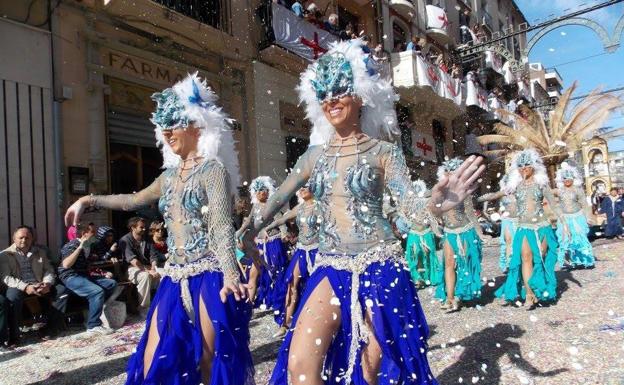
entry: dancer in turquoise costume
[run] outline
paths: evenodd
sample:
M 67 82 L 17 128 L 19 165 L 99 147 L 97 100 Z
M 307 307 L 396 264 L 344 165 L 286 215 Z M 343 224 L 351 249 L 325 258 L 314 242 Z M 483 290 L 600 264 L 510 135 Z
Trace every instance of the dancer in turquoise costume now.
M 150 186 L 134 194 L 82 197 L 69 208 L 65 217 L 66 224 L 77 224 L 84 209 L 89 207 L 131 211 L 157 202 L 168 231 L 168 253 L 165 267 L 159 272 L 163 276 L 148 313 L 145 332 L 128 363 L 126 385 L 185 384 L 238 385 L 253 384 L 253 366 L 250 353 L 248 324 L 251 316 L 251 306 L 243 300 L 253 288 L 241 284 L 241 276 L 234 253 L 235 238 L 231 220 L 233 195 L 239 180 L 237 155 L 227 117 L 215 104 L 216 96 L 196 74 L 152 96 L 157 105 L 151 121 L 156 125 L 156 138 L 164 159 L 163 172 Z
M 562 213 L 563 220 L 569 231 L 569 237 L 565 236 L 564 227 L 564 223 L 559 222 L 557 228 L 557 235 L 559 243 L 558 260 L 560 265 L 564 266 L 566 254 L 568 256 L 568 264 L 574 268 L 589 268 L 594 266 L 595 261 L 592 246 L 588 239 L 589 227 L 586 216 L 590 212 L 585 194 L 582 187 L 582 179 L 578 170 L 564 161 L 558 171 L 556 179 L 557 187 L 555 194 L 559 199 L 560 209 Z
M 399 134 L 394 104 L 397 98 L 392 86 L 367 66 L 369 56 L 364 52 L 362 40 L 355 40 L 333 43 L 328 51 L 303 73 L 299 87 L 300 95 L 312 124 L 311 145 L 298 161 L 292 172 L 271 199 L 244 239 L 246 250 L 253 252 L 253 238 L 300 187 L 308 183 L 320 209 L 319 251 L 293 320 L 295 326 L 288 331 L 276 360 L 276 364 L 269 385 L 286 385 L 291 383 L 347 385 L 437 384 L 427 361 L 428 326 L 408 271 L 400 242 L 396 240 L 389 219 L 383 215 L 384 193 L 390 192 L 402 215 L 411 221 L 418 221 L 427 212 L 415 209 L 416 199 L 401 147 L 385 140 L 395 141 Z M 428 210 L 437 216 L 453 207 L 476 189 L 476 181 L 484 169 L 480 158 L 470 157 L 456 172 L 433 187 Z
M 563 224 L 563 231 L 564 237 L 569 235 L 567 228 L 549 185 L 549 180 L 544 166 L 540 156 L 534 149 L 527 149 L 515 154 L 512 160 L 509 173 L 510 177 L 506 187 L 506 193 L 515 195 L 518 209 L 518 225 L 513 242 L 513 253 L 505 283 L 494 293 L 498 298 L 502 298 L 506 303 L 521 299 L 525 299 L 531 310 L 540 302 L 545 302 L 555 300 L 557 296 L 557 283 L 555 273 L 555 266 L 557 262 L 557 250 L 558 244 L 556 235 L 543 208 L 543 203 L 546 199 L 553 212 Z
M 417 221 L 412 222 L 407 236 L 406 251 L 406 259 L 410 270 L 411 276 L 418 289 L 427 286 L 435 286 L 439 284 L 443 281 L 436 250 L 437 250 L 435 236 L 442 237 L 436 218 L 430 217 L 421 222 Z M 421 203 L 424 210 L 428 199 L 428 192 L 424 181 L 416 179 L 413 183 L 414 192 L 421 198 Z
M 285 315 L 284 306 L 286 295 L 286 287 L 283 282 L 288 262 L 287 248 L 283 240 L 287 234 L 287 227 L 283 223 L 281 226 L 263 230 L 255 240 L 258 249 L 262 252 L 263 267 L 252 264 L 249 268 L 249 282 L 254 281 L 257 291 L 254 300 L 254 307 L 273 310 L 275 322 L 280 326 L 283 324 Z M 251 181 L 249 188 L 252 204 L 251 213 L 244 221 L 236 235 L 238 240 L 256 217 L 260 215 L 268 200 L 275 191 L 275 183 L 273 179 L 267 176 L 260 176 Z M 280 218 L 282 213 L 277 213 L 275 218 Z
M 471 197 L 466 197 L 460 204 L 445 213 L 442 218 L 444 226 L 443 249 L 443 258 L 440 268 L 444 275 L 444 283 L 437 286 L 435 296 L 441 303 L 441 307 L 449 312 L 454 312 L 460 309 L 462 301 L 473 301 L 481 298 L 481 275 L 482 243 L 484 236 L 476 218 Z M 438 169 L 438 179 L 442 180 L 459 168 L 462 162 L 459 158 L 454 158 L 444 162 Z
M 297 241 L 297 245 L 285 274 L 284 279 L 284 283 L 287 287 L 287 293 L 285 303 L 285 317 L 284 322 L 277 333 L 272 337 L 276 338 L 283 337 L 291 326 L 293 316 L 299 302 L 300 293 L 304 288 L 313 266 L 318 249 L 319 214 L 317 205 L 308 187 L 305 186 L 297 191 L 298 205 L 284 214 L 281 218 L 276 220 L 270 225 L 265 228 L 265 231 L 269 231 L 274 228 L 283 225 L 289 221 L 295 219 L 299 231 Z
M 499 267 L 503 272 L 507 272 L 511 258 L 513 247 L 513 238 L 514 238 L 518 220 L 517 213 L 517 202 L 513 193 L 506 193 L 507 189 L 506 186 L 509 180 L 509 174 L 505 174 L 499 183 L 500 188 L 499 192 L 486 194 L 478 198 L 478 202 L 485 202 L 484 211 L 487 210 L 487 201 L 500 200 L 501 226 L 501 234 L 499 240 L 500 246 Z

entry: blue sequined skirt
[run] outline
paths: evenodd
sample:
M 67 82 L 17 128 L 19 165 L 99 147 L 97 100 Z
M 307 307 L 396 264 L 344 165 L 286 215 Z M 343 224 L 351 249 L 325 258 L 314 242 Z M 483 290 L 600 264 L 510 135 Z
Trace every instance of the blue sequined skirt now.
M 237 301 L 230 295 L 226 303 L 221 302 L 219 293 L 223 285 L 223 273 L 207 271 L 188 278 L 188 283 L 194 310 L 194 320 L 190 319 L 182 300 L 180 283 L 173 282 L 170 277 L 163 277 L 148 313 L 145 331 L 134 353 L 128 363 L 126 385 L 197 385 L 201 383 L 200 361 L 203 351 L 199 315 L 199 300 L 203 300 L 215 331 L 215 355 L 212 361 L 212 371 L 210 385 L 252 385 L 254 372 L 253 364 L 249 347 L 249 322 L 251 315 L 251 306 L 243 301 Z M 159 340 L 147 377 L 143 379 L 144 363 L 144 355 L 150 330 L 152 316 L 156 309 Z
M 289 262 L 286 248 L 279 236 L 278 238 L 271 240 L 265 244 L 259 243 L 257 248 L 264 253 L 263 257 L 267 265 L 263 268 L 258 281 L 257 296 L 253 307 L 270 309 L 274 311 L 274 318 L 276 323 L 281 326 L 283 324 L 285 316 L 285 303 L 287 288 L 284 282 L 285 273 Z
M 589 267 L 594 266 L 595 260 L 591 243 L 589 241 L 587 235 L 590 230 L 585 216 L 583 212 L 579 212 L 575 214 L 564 214 L 563 216 L 569 230 L 569 236 L 564 236 L 563 224 L 559 221 L 556 232 L 559 243 L 558 258 L 559 265 L 563 264 L 566 255 L 567 253 L 572 266 L 580 266 Z
M 438 385 L 431 371 L 427 359 L 427 341 L 429 329 L 408 270 L 394 262 L 371 262 L 359 276 L 358 304 L 351 304 L 353 273 L 324 265 L 316 268 L 309 278 L 293 320 L 295 326 L 299 317 L 309 306 L 307 302 L 317 286 L 324 280 L 328 280 L 338 300 L 341 314 L 341 324 L 328 350 L 325 360 L 323 374 L 326 384 L 339 385 L 367 385 L 363 375 L 361 360 L 362 343 L 358 342 L 358 350 L 353 373 L 349 381 L 344 377 L 349 365 L 349 356 L 352 340 L 352 306 L 359 306 L 362 312 L 366 312 L 367 306 L 372 315 L 373 331 L 383 353 L 377 385 L 411 384 L 416 385 Z M 288 378 L 288 365 L 290 345 L 293 337 L 293 330 L 289 330 L 277 356 L 276 364 L 269 385 L 287 385 L 297 381 Z
M 313 266 L 318 249 L 312 249 L 308 251 L 300 248 L 297 248 L 294 253 L 287 269 L 284 277 L 286 285 L 290 284 L 293 281 L 295 268 L 298 264 L 299 269 L 299 273 L 300 283 L 301 287 L 305 287 L 305 283 L 309 277 L 310 273 L 309 273 Z

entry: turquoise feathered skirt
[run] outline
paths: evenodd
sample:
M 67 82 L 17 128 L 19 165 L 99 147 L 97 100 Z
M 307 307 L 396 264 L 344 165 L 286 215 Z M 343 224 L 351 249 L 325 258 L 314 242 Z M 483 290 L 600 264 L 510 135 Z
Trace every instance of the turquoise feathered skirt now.
M 442 282 L 443 275 L 439 267 L 439 263 L 436 253 L 435 235 L 428 230 L 421 233 L 410 231 L 407 239 L 406 250 L 406 259 L 410 272 L 411 277 L 414 282 L 423 282 L 427 285 L 435 286 Z
M 504 272 L 508 269 L 509 261 L 506 253 L 507 243 L 505 235 L 507 232 L 509 233 L 511 242 L 513 247 L 513 241 L 517 225 L 516 219 L 503 218 L 501 221 L 501 231 L 499 239 L 500 247 L 499 268 Z
M 587 237 L 589 230 L 588 224 L 583 212 L 580 211 L 573 214 L 563 214 L 563 218 L 569 230 L 569 236 L 564 236 L 563 225 L 560 221 L 557 227 L 557 236 L 559 244 L 558 261 L 562 266 L 567 253 L 571 264 L 576 267 L 578 266 L 589 267 L 593 266 L 595 262 L 592 246 Z
M 516 231 L 513 242 L 513 252 L 506 280 L 504 284 L 495 293 L 496 297 L 503 298 L 507 301 L 513 301 L 526 298 L 526 290 L 523 284 L 522 269 L 522 244 L 526 240 L 531 250 L 533 259 L 533 268 L 531 276 L 528 281 L 531 288 L 540 301 L 551 301 L 556 299 L 556 295 L 557 283 L 555 273 L 555 266 L 557 262 L 557 250 L 558 244 L 555 232 L 550 225 L 544 225 L 536 228 L 519 226 Z M 542 256 L 540 245 L 545 240 L 547 244 L 547 252 Z
M 481 296 L 481 278 L 482 242 L 477 233 L 475 228 L 471 226 L 460 232 L 451 232 L 446 228 L 443 240 L 444 245 L 447 241 L 452 248 L 455 258 L 455 270 L 456 274 L 455 297 L 463 301 L 479 300 Z M 446 301 L 447 297 L 445 284 L 439 284 L 436 290 L 435 297 L 441 301 Z M 445 259 L 444 257 L 439 265 L 441 277 L 444 277 Z

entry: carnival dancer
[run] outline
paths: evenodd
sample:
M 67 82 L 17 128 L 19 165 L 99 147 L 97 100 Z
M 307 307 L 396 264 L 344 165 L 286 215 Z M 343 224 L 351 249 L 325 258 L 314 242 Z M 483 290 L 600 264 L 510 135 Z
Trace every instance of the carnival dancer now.
M 298 234 L 296 249 L 292 257 L 284 277 L 284 282 L 287 287 L 287 293 L 285 303 L 285 317 L 284 322 L 277 333 L 272 337 L 279 338 L 283 337 L 291 326 L 293 316 L 299 302 L 299 294 L 304 288 L 313 266 L 318 249 L 318 242 L 319 220 L 318 209 L 313 196 L 308 187 L 306 185 L 297 191 L 298 205 L 286 213 L 281 217 L 265 228 L 265 231 L 269 231 L 290 221 L 295 219 L 299 231 Z
M 150 121 L 156 125 L 156 139 L 164 157 L 163 172 L 150 186 L 137 193 L 105 196 L 94 195 L 82 197 L 69 208 L 65 216 L 66 224 L 77 224 L 85 208 L 101 208 L 131 211 L 157 202 L 169 234 L 167 262 L 162 270 L 163 278 L 148 313 L 145 332 L 128 364 L 127 384 L 212 384 L 237 385 L 253 383 L 253 366 L 249 349 L 248 325 L 252 307 L 243 300 L 255 289 L 250 285 L 242 285 L 234 251 L 235 241 L 231 218 L 232 198 L 239 179 L 237 155 L 226 115 L 215 104 L 217 97 L 196 73 L 151 97 L 157 105 Z
M 518 224 L 513 241 L 513 251 L 505 284 L 494 293 L 499 298 L 504 299 L 505 303 L 513 302 L 519 299 L 526 299 L 526 303 L 530 305 L 529 310 L 534 309 L 539 302 L 555 301 L 557 285 L 555 273 L 555 266 L 557 262 L 557 250 L 558 244 L 556 235 L 543 208 L 544 198 L 563 225 L 564 236 L 568 235 L 567 226 L 562 218 L 549 185 L 549 180 L 541 158 L 535 149 L 527 149 L 515 154 L 512 159 L 509 174 L 509 180 L 506 184 L 506 193 L 515 195 L 518 209 Z
M 257 294 L 254 300 L 254 307 L 264 309 L 270 309 L 274 311 L 274 318 L 276 323 L 281 326 L 284 321 L 285 315 L 284 306 L 286 294 L 286 287 L 283 282 L 285 271 L 288 265 L 288 255 L 286 246 L 283 240 L 287 234 L 287 227 L 283 224 L 271 229 L 264 229 L 255 241 L 258 248 L 261 252 L 264 263 L 260 271 L 256 271 L 258 266 L 251 264 L 250 269 L 250 281 L 256 279 Z M 241 237 L 244 231 L 262 212 L 268 200 L 275 192 L 275 181 L 267 176 L 260 176 L 252 180 L 249 187 L 252 205 L 250 214 L 244 221 L 241 227 L 236 234 L 237 240 Z M 281 213 L 276 213 L 276 218 L 281 218 Z
M 582 188 L 582 179 L 580 174 L 576 167 L 570 166 L 567 162 L 563 162 L 556 176 L 557 189 L 554 194 L 558 197 L 563 219 L 569 230 L 569 236 L 565 236 L 564 227 L 564 223 L 559 222 L 557 228 L 557 235 L 559 243 L 558 255 L 558 259 L 560 266 L 564 265 L 566 254 L 568 255 L 569 263 L 572 268 L 590 268 L 594 266 L 595 261 L 592 246 L 588 239 L 589 227 L 586 216 L 589 211 L 586 196 Z
M 473 301 L 481 298 L 481 270 L 483 234 L 475 214 L 471 196 L 464 199 L 461 203 L 443 215 L 444 230 L 443 243 L 443 259 L 440 267 L 444 277 L 444 284 L 438 285 L 435 296 L 441 303 L 441 307 L 449 312 L 454 312 L 460 309 L 462 301 Z M 461 166 L 462 162 L 458 157 L 444 161 L 438 169 L 438 181 L 446 178 Z
M 428 327 L 413 284 L 404 265 L 403 251 L 382 211 L 385 191 L 390 191 L 404 216 L 413 221 L 425 212 L 414 208 L 414 198 L 408 170 L 400 147 L 380 138 L 395 138 L 399 134 L 394 107 L 396 96 L 391 85 L 366 67 L 367 56 L 362 49 L 362 40 L 353 40 L 331 44 L 330 50 L 304 72 L 298 90 L 313 125 L 309 149 L 300 157 L 293 171 L 267 204 L 264 211 L 244 238 L 246 250 L 253 251 L 253 238 L 300 187 L 308 183 L 320 208 L 319 252 L 293 320 L 295 327 L 287 332 L 269 384 L 303 383 L 317 385 L 325 382 L 335 384 L 437 384 L 427 362 L 427 345 Z M 476 188 L 475 183 L 484 168 L 480 159 L 470 158 L 457 172 L 434 187 L 428 208 L 436 215 L 455 206 Z
M 507 272 L 512 253 L 513 240 L 517 225 L 517 205 L 514 193 L 506 193 L 506 186 L 509 180 L 509 174 L 505 174 L 499 182 L 500 189 L 498 192 L 485 194 L 477 199 L 478 202 L 485 202 L 484 211 L 487 211 L 487 202 L 495 200 L 499 200 L 499 206 L 501 214 L 501 234 L 499 238 L 500 250 L 499 263 L 500 271 Z
M 442 238 L 437 221 L 434 217 L 428 217 L 423 222 L 417 221 L 411 222 L 407 236 L 406 249 L 405 255 L 412 279 L 418 289 L 427 286 L 436 286 L 443 281 L 443 275 L 440 268 L 436 251 L 437 249 L 435 236 Z M 428 192 L 425 182 L 419 179 L 413 182 L 414 193 L 420 198 L 421 209 L 425 209 L 428 202 Z

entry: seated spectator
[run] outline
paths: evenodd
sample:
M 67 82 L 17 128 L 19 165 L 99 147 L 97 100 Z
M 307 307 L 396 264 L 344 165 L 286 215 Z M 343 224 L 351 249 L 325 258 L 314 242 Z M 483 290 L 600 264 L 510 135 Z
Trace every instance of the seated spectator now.
M 86 298 L 89 304 L 87 324 L 87 333 L 93 335 L 101 335 L 110 334 L 112 330 L 103 326 L 100 319 L 106 299 L 113 293 L 117 285 L 116 281 L 111 278 L 113 273 L 107 272 L 105 276 L 90 276 L 88 271 L 89 267 L 88 256 L 90 256 L 96 241 L 96 225 L 77 225 L 77 238 L 66 243 L 61 250 L 61 263 L 58 269 L 59 277 L 68 290 L 80 297 Z
M 148 311 L 151 300 L 151 291 L 156 288 L 160 280 L 160 276 L 155 267 L 158 262 L 158 254 L 153 244 L 146 236 L 146 220 L 140 217 L 132 217 L 128 222 L 128 228 L 130 232 L 122 237 L 119 242 L 123 259 L 129 264 L 128 269 L 128 279 L 136 285 L 139 296 L 139 311 L 142 316 L 146 316 Z
M 7 288 L 5 296 L 6 297 L 5 312 L 8 306 L 8 326 L 8 344 L 17 344 L 19 337 L 19 327 L 21 320 L 24 299 L 28 296 L 34 296 L 38 298 L 48 322 L 40 332 L 41 336 L 54 335 L 64 327 L 64 315 L 67 303 L 67 297 L 65 287 L 56 283 L 56 276 L 53 268 L 44 250 L 33 244 L 33 230 L 27 226 L 19 226 L 13 234 L 13 244 L 0 254 L 0 277 Z
M 102 261 L 111 261 L 115 263 L 118 262 L 120 255 L 120 251 L 117 243 L 115 240 L 115 234 L 113 228 L 106 226 L 100 226 L 97 230 L 97 242 L 94 248 L 94 252 L 97 257 L 97 260 Z
M 341 37 L 341 29 L 339 25 L 338 19 L 338 15 L 334 14 L 330 14 L 327 21 L 325 23 L 325 30 L 326 30 L 330 33 L 336 36 Z M 343 36 L 344 38 L 344 33 Z
M 305 3 L 305 1 L 300 2 L 296 0 L 293 4 L 292 3 L 291 9 L 296 16 L 302 18 L 303 18 L 304 14 L 304 8 L 302 4 L 303 3 Z
M 414 35 L 411 39 L 411 40 L 407 45 L 405 51 L 421 51 L 421 47 L 419 43 L 420 39 L 419 37 L 415 36 Z
M 168 252 L 167 241 L 166 243 L 167 235 L 166 230 L 164 226 L 164 222 L 160 221 L 155 221 L 150 224 L 149 231 L 154 247 L 158 254 L 157 257 L 156 267 L 163 267 L 166 260 L 166 256 Z M 152 266 L 154 267 L 154 262 L 152 262 Z

